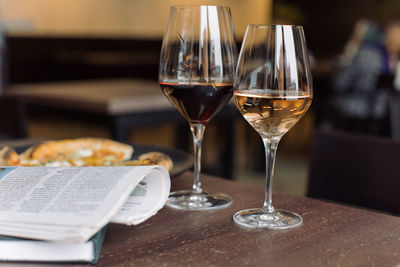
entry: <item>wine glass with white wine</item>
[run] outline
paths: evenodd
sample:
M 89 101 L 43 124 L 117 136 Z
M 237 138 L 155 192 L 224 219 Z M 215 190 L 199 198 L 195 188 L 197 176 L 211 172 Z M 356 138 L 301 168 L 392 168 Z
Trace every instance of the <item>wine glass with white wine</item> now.
M 258 132 L 264 142 L 266 157 L 266 186 L 265 199 L 262 208 L 256 208 L 243 210 L 234 214 L 233 218 L 236 224 L 249 228 L 289 229 L 298 226 L 303 222 L 301 216 L 292 212 L 275 209 L 272 204 L 272 187 L 275 159 L 278 144 L 284 134 L 304 115 L 311 105 L 313 95 L 312 90 L 312 79 L 304 33 L 302 26 L 276 25 L 248 25 L 239 56 L 234 86 L 234 98 L 237 108 L 250 125 Z

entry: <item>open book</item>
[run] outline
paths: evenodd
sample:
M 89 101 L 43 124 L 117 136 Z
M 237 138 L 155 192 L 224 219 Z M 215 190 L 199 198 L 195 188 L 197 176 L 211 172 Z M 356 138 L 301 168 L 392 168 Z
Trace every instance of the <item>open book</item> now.
M 133 167 L 67 167 L 55 168 L 33 167 L 0 167 L 0 235 L 59 242 L 85 242 L 110 222 L 126 224 L 138 224 L 155 214 L 163 207 L 168 197 L 170 189 L 170 181 L 168 172 L 165 168 L 158 166 L 137 166 Z

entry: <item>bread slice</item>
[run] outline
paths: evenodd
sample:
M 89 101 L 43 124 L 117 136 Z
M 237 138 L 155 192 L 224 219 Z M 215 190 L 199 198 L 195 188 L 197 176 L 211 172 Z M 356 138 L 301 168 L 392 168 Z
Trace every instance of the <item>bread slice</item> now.
M 123 162 L 123 165 L 128 166 L 151 165 L 159 165 L 164 167 L 170 172 L 172 171 L 173 167 L 173 162 L 171 158 L 167 155 L 163 153 L 159 152 L 149 152 L 147 153 L 141 154 L 138 159 L 139 160 L 135 160 L 127 161 Z

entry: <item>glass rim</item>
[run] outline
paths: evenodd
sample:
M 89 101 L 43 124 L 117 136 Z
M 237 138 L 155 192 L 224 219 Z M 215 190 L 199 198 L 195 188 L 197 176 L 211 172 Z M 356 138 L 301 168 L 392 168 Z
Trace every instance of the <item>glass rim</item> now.
M 187 4 L 189 5 L 175 5 L 171 6 L 171 10 L 172 8 L 176 9 L 187 8 L 191 8 L 208 7 L 214 7 L 228 9 L 230 10 L 230 7 L 229 6 L 215 5 L 193 5 Z
M 283 27 L 285 26 L 294 28 L 298 28 L 303 29 L 303 27 L 302 25 L 288 24 L 248 24 L 247 27 L 256 28 L 273 28 L 278 26 Z

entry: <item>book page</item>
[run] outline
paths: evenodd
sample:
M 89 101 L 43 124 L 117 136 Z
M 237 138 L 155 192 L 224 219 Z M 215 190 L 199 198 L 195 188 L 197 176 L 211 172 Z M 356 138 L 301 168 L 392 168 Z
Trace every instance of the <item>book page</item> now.
M 166 169 L 162 168 L 156 170 L 163 173 L 160 174 L 155 171 L 147 175 L 136 187 L 119 211 L 112 218 L 112 222 L 117 223 L 121 223 L 131 225 L 135 225 L 140 223 L 157 213 L 157 211 L 163 207 L 168 198 L 170 190 L 170 179 L 164 179 L 169 176 Z
M 111 218 L 121 207 L 141 180 L 148 175 L 156 177 L 165 175 L 165 169 L 159 167 L 141 166 L 133 167 L 72 167 L 54 168 L 32 167 L 0 167 L 0 234 L 18 236 L 39 239 L 62 240 L 66 239 L 77 240 L 87 239 L 111 220 Z M 135 210 L 125 209 L 129 212 L 140 212 L 149 210 L 149 208 Z M 131 214 L 131 215 L 140 217 L 143 215 Z M 169 179 L 168 172 L 165 178 Z M 162 183 L 158 186 L 167 186 Z M 147 206 L 143 201 L 141 205 Z

